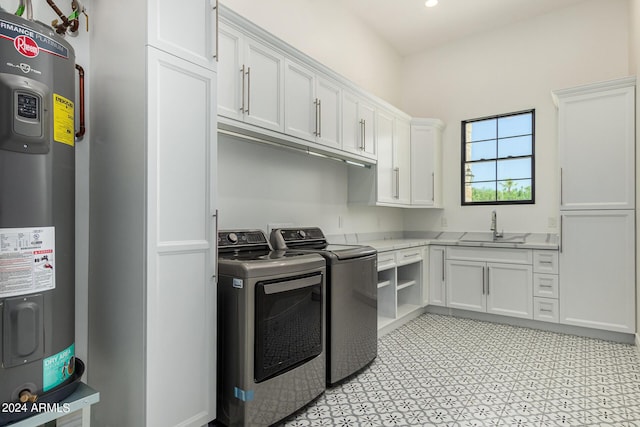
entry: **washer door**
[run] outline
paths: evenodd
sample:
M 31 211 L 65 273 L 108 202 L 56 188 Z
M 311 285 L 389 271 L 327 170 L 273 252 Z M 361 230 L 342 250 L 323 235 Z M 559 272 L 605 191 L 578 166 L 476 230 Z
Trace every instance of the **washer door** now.
M 275 281 L 258 282 L 255 287 L 256 315 L 255 314 L 254 379 L 258 383 L 290 370 L 321 354 L 322 350 L 322 316 L 323 304 L 322 291 L 323 275 L 319 272 L 311 275 L 293 277 Z

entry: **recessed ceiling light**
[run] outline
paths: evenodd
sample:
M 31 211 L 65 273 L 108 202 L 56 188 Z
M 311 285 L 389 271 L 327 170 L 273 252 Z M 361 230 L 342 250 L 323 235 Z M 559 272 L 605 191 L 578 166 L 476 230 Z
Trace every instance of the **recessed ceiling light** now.
M 426 0 L 425 5 L 427 7 L 433 7 L 437 5 L 438 4 L 438 0 Z

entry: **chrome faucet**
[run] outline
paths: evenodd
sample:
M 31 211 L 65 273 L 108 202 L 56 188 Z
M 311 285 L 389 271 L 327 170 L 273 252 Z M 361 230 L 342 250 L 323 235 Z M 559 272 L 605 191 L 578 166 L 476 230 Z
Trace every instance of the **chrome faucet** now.
M 497 221 L 497 214 L 495 210 L 494 209 L 491 213 L 491 223 L 490 230 L 492 231 L 493 235 L 493 240 L 497 240 L 499 238 L 503 237 L 503 233 L 502 232 L 498 232 Z

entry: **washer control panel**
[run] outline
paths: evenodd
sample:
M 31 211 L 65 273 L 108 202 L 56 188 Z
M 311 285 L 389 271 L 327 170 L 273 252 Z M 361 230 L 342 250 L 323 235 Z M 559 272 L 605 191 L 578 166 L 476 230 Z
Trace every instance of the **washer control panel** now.
M 254 248 L 257 247 L 268 246 L 268 241 L 263 231 L 259 230 L 227 230 L 227 231 L 218 231 L 218 248 L 223 249 L 227 248 L 250 247 Z

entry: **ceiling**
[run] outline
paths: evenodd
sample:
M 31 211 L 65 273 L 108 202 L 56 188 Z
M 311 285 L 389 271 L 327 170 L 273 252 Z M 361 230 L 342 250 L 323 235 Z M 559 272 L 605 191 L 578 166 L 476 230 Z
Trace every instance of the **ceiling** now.
M 341 0 L 342 3 L 384 39 L 398 52 L 403 56 L 419 52 L 458 39 L 495 28 L 508 25 L 582 2 L 587 0 L 440 0 L 436 7 L 426 8 L 423 0 Z

